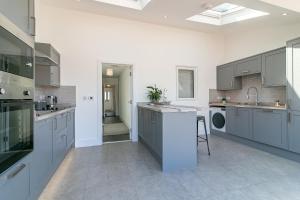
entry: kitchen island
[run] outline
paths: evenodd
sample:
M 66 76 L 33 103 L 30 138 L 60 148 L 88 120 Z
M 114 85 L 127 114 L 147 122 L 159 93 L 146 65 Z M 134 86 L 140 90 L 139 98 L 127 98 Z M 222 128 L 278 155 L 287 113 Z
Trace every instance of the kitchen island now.
M 163 172 L 165 172 L 183 169 L 191 169 L 197 166 L 197 142 L 196 138 L 197 112 L 196 108 L 190 108 L 177 106 L 163 105 L 153 105 L 145 103 L 140 103 L 138 106 L 138 127 L 139 139 L 150 151 L 160 164 Z

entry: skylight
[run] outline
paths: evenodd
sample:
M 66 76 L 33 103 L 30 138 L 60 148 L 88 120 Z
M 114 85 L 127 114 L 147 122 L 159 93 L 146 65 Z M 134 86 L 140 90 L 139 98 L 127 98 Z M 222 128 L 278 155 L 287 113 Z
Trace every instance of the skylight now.
M 264 12 L 252 9 L 251 9 L 241 6 L 229 3 L 224 3 L 217 6 L 203 12 L 198 15 L 193 16 L 187 19 L 187 20 L 196 22 L 212 24 L 213 25 L 217 25 L 219 26 L 236 22 L 246 20 L 263 16 L 268 15 L 270 14 L 265 12 Z
M 93 0 L 95 1 L 103 3 L 110 4 L 123 7 L 139 10 L 143 10 L 146 6 L 151 0 Z

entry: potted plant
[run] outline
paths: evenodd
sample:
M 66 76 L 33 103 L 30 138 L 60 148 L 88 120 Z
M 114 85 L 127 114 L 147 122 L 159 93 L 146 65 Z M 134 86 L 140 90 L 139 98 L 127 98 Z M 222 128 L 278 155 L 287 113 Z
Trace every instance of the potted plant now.
M 156 85 L 154 86 L 148 86 L 147 89 L 149 89 L 148 92 L 148 97 L 152 103 L 158 103 L 160 101 L 162 94 L 162 90 L 156 87 Z

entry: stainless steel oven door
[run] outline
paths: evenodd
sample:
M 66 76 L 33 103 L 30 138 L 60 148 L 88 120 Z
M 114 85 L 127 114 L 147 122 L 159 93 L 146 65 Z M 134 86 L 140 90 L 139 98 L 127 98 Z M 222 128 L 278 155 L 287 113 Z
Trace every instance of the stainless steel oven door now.
M 31 79 L 33 79 L 34 65 L 34 49 L 23 41 L 10 32 L 8 31 L 4 28 L 0 26 L 0 71 L 5 72 L 19 76 Z
M 0 103 L 0 173 L 4 172 L 7 169 L 23 157 L 32 151 L 33 147 L 33 111 L 34 105 L 32 100 L 1 100 Z

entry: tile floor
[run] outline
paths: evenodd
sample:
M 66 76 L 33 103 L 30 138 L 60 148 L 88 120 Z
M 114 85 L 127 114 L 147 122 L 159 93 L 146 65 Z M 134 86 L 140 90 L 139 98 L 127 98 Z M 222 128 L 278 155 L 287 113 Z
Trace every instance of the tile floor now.
M 165 174 L 161 172 L 157 163 L 145 148 L 141 144 L 128 142 L 111 144 L 106 144 L 100 147 L 83 148 L 74 150 L 70 152 L 42 194 L 39 200 L 300 200 L 300 164 L 238 143 L 214 136 L 210 136 L 210 143 L 212 155 L 208 157 L 206 151 L 206 147 L 203 142 L 199 148 L 199 163 L 197 169 L 193 170 L 186 170 Z

